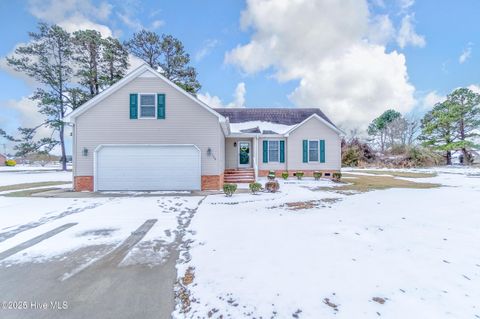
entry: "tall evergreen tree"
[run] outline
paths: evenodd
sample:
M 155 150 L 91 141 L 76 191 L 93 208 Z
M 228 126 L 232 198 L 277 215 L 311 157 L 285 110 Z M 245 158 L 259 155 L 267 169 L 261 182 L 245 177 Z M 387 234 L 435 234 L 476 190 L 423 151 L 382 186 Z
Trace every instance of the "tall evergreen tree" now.
M 77 63 L 76 76 L 80 78 L 80 84 L 87 88 L 87 89 L 91 98 L 100 92 L 100 60 L 102 56 L 103 40 L 100 32 L 93 30 L 80 30 L 74 32 L 72 38 L 74 46 L 74 59 Z
M 128 50 L 122 44 L 119 40 L 111 37 L 107 37 L 103 42 L 103 48 L 101 62 L 101 73 L 100 80 L 102 89 L 115 83 L 122 78 L 123 78 L 128 68 L 129 64 Z
M 190 61 L 190 55 L 186 52 L 181 41 L 170 35 L 164 35 L 160 36 L 154 32 L 142 30 L 134 35 L 130 40 L 125 43 L 131 53 L 149 64 L 152 68 L 157 69 L 168 79 L 180 86 L 188 92 L 195 94 L 202 87 L 196 78 L 197 74 L 196 69 L 189 65 Z
M 469 150 L 473 147 L 475 147 L 474 139 L 480 136 L 479 132 L 480 128 L 480 94 L 477 94 L 466 88 L 461 88 L 456 90 L 447 97 L 447 100 L 451 102 L 455 106 L 454 111 L 457 116 L 456 125 L 456 131 L 459 141 L 457 144 L 463 154 L 464 162 L 468 164 L 472 163 L 473 159 Z
M 45 121 L 41 125 L 47 125 L 54 129 L 58 133 L 59 141 L 61 148 L 61 155 L 62 169 L 66 171 L 65 128 L 64 118 L 68 111 L 74 107 L 72 99 L 71 88 L 69 83 L 73 75 L 72 60 L 73 50 L 71 38 L 70 34 L 60 27 L 56 25 L 51 26 L 41 22 L 38 27 L 38 32 L 30 32 L 29 35 L 32 41 L 28 44 L 18 47 L 13 55 L 7 58 L 7 63 L 17 71 L 25 73 L 40 83 L 41 87 L 37 88 L 32 97 L 32 99 L 38 102 L 39 112 L 45 116 Z
M 445 152 L 447 166 L 452 164 L 452 151 L 458 149 L 460 145 L 457 132 L 458 110 L 457 106 L 449 100 L 447 100 L 442 103 L 436 104 L 432 110 L 425 115 L 421 122 L 422 132 L 420 138 L 423 142 L 424 146 L 432 147 L 433 149 Z
M 367 131 L 369 135 L 377 139 L 380 146 L 380 150 L 384 153 L 388 136 L 388 125 L 397 119 L 401 117 L 400 113 L 392 109 L 389 109 L 373 120 L 370 124 Z

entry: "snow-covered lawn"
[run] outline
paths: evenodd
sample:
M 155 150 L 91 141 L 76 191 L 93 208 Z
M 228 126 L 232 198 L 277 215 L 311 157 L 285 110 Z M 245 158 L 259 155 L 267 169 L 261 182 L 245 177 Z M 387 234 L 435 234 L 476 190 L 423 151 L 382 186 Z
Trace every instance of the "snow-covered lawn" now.
M 58 171 L 46 169 L 41 170 L 25 169 L 20 171 L 15 167 L 11 170 L 3 169 L 6 167 L 0 167 L 3 170 L 0 170 L 0 186 L 13 185 L 17 184 L 30 183 L 44 182 L 55 181 L 59 181 L 72 182 L 72 171 Z
M 230 198 L 219 195 L 207 197 L 199 208 L 190 225 L 190 262 L 177 265 L 180 279 L 189 267 L 194 268 L 194 281 L 186 286 L 192 300 L 189 313 L 181 313 L 181 304 L 177 305 L 176 317 L 249 318 L 390 318 L 480 318 L 480 170 L 450 169 L 419 170 L 438 172 L 437 177 L 408 180 L 423 182 L 442 183 L 444 187 L 428 189 L 392 189 L 367 192 L 348 196 L 326 191 L 312 191 L 318 186 L 332 186 L 329 181 L 281 181 L 281 192 L 277 194 L 237 194 Z M 303 207 L 298 202 L 308 202 L 307 209 L 291 209 Z

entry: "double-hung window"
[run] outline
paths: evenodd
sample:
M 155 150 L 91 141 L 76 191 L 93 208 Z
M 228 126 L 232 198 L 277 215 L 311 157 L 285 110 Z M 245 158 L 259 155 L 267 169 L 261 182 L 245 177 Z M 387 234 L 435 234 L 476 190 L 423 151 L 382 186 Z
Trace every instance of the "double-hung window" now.
M 312 140 L 314 141 L 308 141 L 308 150 L 309 162 L 318 162 L 319 160 L 319 141 Z
M 155 103 L 156 99 L 156 95 L 154 94 L 139 94 L 140 101 L 139 105 L 140 113 L 139 111 L 140 117 L 141 118 L 156 118 L 156 107 Z
M 279 157 L 280 152 L 279 147 L 279 141 L 277 140 L 270 140 L 268 143 L 268 158 L 269 162 L 279 162 Z

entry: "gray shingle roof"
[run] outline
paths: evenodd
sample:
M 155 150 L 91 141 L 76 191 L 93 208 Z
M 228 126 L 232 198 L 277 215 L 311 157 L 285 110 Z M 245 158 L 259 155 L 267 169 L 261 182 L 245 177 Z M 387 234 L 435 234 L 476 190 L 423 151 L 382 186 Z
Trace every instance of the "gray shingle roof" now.
M 287 125 L 294 125 L 302 122 L 313 114 L 316 114 L 331 124 L 335 126 L 325 114 L 319 108 L 215 108 L 214 110 L 224 116 L 229 118 L 230 123 L 238 123 L 254 121 L 261 121 Z

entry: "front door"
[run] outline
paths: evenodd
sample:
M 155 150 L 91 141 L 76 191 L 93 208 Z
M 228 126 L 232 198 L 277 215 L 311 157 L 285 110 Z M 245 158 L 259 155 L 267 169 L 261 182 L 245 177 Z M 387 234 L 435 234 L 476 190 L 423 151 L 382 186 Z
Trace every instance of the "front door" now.
M 238 146 L 239 154 L 239 167 L 250 167 L 250 163 L 251 151 L 250 142 L 248 141 L 240 141 L 238 142 L 239 148 Z

